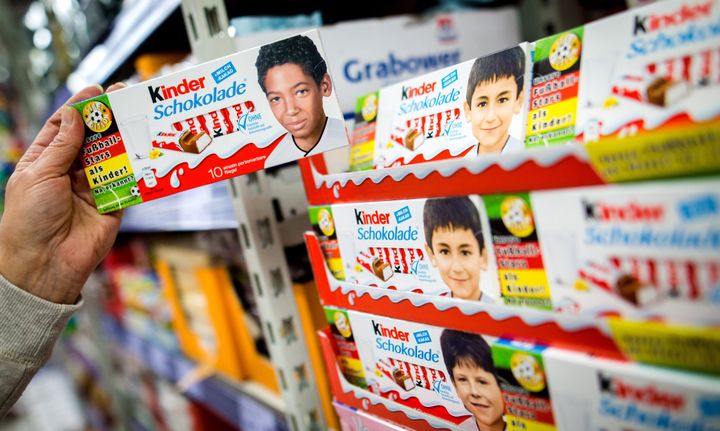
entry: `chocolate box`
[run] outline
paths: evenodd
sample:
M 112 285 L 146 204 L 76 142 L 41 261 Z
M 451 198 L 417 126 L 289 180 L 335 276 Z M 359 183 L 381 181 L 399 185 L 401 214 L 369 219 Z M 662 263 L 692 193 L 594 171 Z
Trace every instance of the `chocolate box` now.
M 720 428 L 720 380 L 716 377 L 699 375 L 637 364 L 608 360 L 568 351 L 553 348 L 544 350 L 543 356 L 555 416 L 559 430 L 662 430 L 666 429 L 707 430 Z
M 431 295 L 452 296 L 492 303 L 499 301 L 499 289 L 492 251 L 492 245 L 482 203 L 477 197 L 424 199 L 336 205 L 310 208 L 311 221 L 318 234 L 329 266 L 335 277 L 358 284 Z M 445 212 L 450 208 L 463 220 L 455 220 L 455 224 L 464 224 L 462 228 L 449 230 L 453 244 L 446 244 L 442 238 L 452 221 Z M 432 224 L 440 227 L 431 230 L 435 239 L 434 249 L 428 242 L 426 230 Z M 456 262 L 458 266 L 452 268 L 452 262 Z
M 297 101 L 290 105 L 294 93 L 284 88 L 291 83 L 282 79 L 270 81 L 276 67 L 295 67 L 301 59 L 288 58 L 286 63 L 273 67 L 261 60 L 273 55 L 275 43 L 290 46 L 302 43 L 309 46 L 301 52 L 313 52 L 316 47 L 319 64 L 326 65 L 318 31 L 311 31 L 288 39 L 237 53 L 87 100 L 73 105 L 81 114 L 85 127 L 85 141 L 82 148 L 81 159 L 99 211 L 106 213 L 196 187 L 291 161 L 347 145 L 348 141 L 342 115 L 329 74 L 310 78 L 313 104 L 322 104 L 322 116 Z M 271 74 L 263 81 L 270 94 L 269 98 L 259 83 L 256 62 Z M 297 67 L 299 76 L 309 76 L 301 68 Z
M 330 323 L 341 371 L 351 383 L 386 399 L 415 409 L 441 420 L 446 428 L 467 430 L 506 424 L 508 430 L 533 429 L 555 429 L 553 413 L 543 359 L 544 347 L 378 316 L 326 307 L 326 314 Z
M 378 93 L 374 159 L 374 167 L 381 168 L 458 157 L 474 157 L 479 154 L 516 151 L 524 149 L 528 94 L 531 66 L 531 44 L 522 43 L 515 47 L 487 55 L 383 88 Z M 468 85 L 473 85 L 473 91 L 468 91 Z
M 720 178 L 710 177 L 690 180 L 677 180 L 466 197 L 346 204 L 311 208 L 311 212 L 324 212 L 324 227 L 331 226 L 332 235 L 322 237 L 320 242 L 335 278 L 360 285 L 430 295 L 480 301 L 489 304 L 523 307 L 594 317 L 620 316 L 642 320 L 657 320 L 695 325 L 718 325 L 720 319 Z M 465 227 L 473 225 L 465 214 L 474 214 L 479 220 L 471 230 Z M 426 228 L 435 225 L 433 236 L 428 241 Z M 478 256 L 477 247 L 481 239 L 483 246 Z
M 720 117 L 720 106 L 717 102 L 720 94 L 720 40 L 717 29 L 720 18 L 720 2 L 713 0 L 668 0 L 633 9 L 536 41 L 526 143 L 528 147 L 561 144 L 570 141 L 590 143 L 629 138 L 646 142 L 669 140 L 703 132 Z

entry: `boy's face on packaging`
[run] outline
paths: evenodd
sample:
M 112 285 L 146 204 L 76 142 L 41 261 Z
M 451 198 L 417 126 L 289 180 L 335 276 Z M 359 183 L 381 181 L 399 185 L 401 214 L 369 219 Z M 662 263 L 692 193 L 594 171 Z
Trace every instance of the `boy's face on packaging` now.
M 425 245 L 431 262 L 438 270 L 444 283 L 449 287 L 454 297 L 463 299 L 474 300 L 479 300 L 481 295 L 480 280 L 480 272 L 486 269 L 487 261 L 485 252 L 480 250 L 480 246 L 474 234 L 468 229 L 461 228 L 457 229 L 447 228 L 438 228 L 433 231 L 431 248 Z
M 502 422 L 502 418 L 504 411 L 504 403 L 501 391 L 496 379 L 493 374 L 467 361 L 461 361 L 453 369 L 453 382 L 458 396 L 467 410 L 472 413 L 481 429 L 487 429 Z
M 506 77 L 491 81 L 482 82 L 477 85 L 473 93 L 470 104 L 465 102 L 464 107 L 466 120 L 471 123 L 472 132 L 479 144 L 478 152 L 500 152 L 508 139 L 510 126 L 514 115 L 520 112 L 522 108 L 522 95 L 518 95 L 518 87 L 514 77 Z
M 325 115 L 323 105 L 323 98 L 331 95 L 331 83 L 329 75 L 325 75 L 318 86 L 311 76 L 307 75 L 299 65 L 291 63 L 281 65 L 272 67 L 267 72 L 265 79 L 265 85 L 269 104 L 274 115 L 280 124 L 292 134 L 297 140 L 319 138 L 322 132 L 325 122 Z

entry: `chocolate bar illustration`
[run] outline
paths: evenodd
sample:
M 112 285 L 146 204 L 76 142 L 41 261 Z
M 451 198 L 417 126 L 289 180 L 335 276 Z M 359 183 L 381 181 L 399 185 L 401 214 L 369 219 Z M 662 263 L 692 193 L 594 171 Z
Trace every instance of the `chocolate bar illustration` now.
M 173 129 L 178 132 L 182 132 L 186 130 L 196 134 L 203 132 L 213 138 L 228 135 L 236 132 L 241 129 L 240 124 L 243 116 L 248 113 L 254 111 L 254 103 L 250 101 L 243 102 L 195 116 L 173 123 Z
M 687 83 L 683 82 L 676 82 L 662 77 L 654 80 L 647 88 L 647 98 L 649 103 L 664 107 L 669 106 L 675 103 L 690 91 Z
M 420 147 L 425 141 L 425 135 L 414 128 L 410 128 L 406 134 L 404 140 L 404 145 L 408 150 L 413 151 Z
M 198 154 L 200 153 L 212 143 L 212 138 L 204 132 L 194 133 L 188 130 L 181 132 L 162 132 L 158 134 L 156 138 L 152 143 L 152 147 L 163 149 Z

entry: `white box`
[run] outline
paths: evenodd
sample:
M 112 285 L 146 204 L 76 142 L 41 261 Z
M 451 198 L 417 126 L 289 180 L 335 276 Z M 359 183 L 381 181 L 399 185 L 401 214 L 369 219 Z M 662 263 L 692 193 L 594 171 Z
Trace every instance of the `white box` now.
M 335 343 L 341 353 L 338 358 L 342 372 L 349 374 L 354 384 L 390 400 L 421 411 L 444 421 L 460 430 L 476 430 L 479 424 L 490 429 L 502 429 L 503 424 L 510 430 L 533 429 L 554 429 L 553 410 L 543 365 L 543 347 L 417 323 L 326 307 L 325 311 L 331 326 Z M 358 379 L 358 366 L 362 371 L 365 379 Z
M 323 238 L 323 245 L 327 250 L 329 241 L 335 242 L 343 268 L 331 265 L 337 277 L 358 284 L 433 295 L 445 295 L 491 303 L 499 301 L 499 291 L 488 227 L 483 214 L 483 206 L 477 197 L 427 199 L 350 204 L 338 204 L 331 207 L 311 207 L 310 212 L 316 230 L 321 236 L 328 233 L 327 226 L 332 226 L 333 232 Z M 433 225 L 433 236 L 428 244 L 425 228 Z M 322 212 L 324 216 L 313 216 Z
M 637 364 L 606 360 L 579 353 L 550 348 L 542 352 L 558 430 L 635 430 L 639 431 L 654 430 L 703 430 L 720 429 L 720 380 L 716 377 L 699 375 Z
M 321 73 L 326 64 L 317 30 L 281 42 L 240 52 L 177 72 L 87 100 L 73 105 L 81 114 L 85 124 L 85 142 L 82 152 L 82 161 L 99 210 L 104 213 L 214 182 L 348 145 L 347 134 L 330 75 Z M 265 88 L 258 82 L 258 73 L 269 71 L 263 81 Z
M 517 46 L 383 88 L 379 91 L 375 137 L 374 167 L 381 168 L 458 157 L 474 157 L 487 153 L 519 151 L 524 149 L 528 94 L 531 68 L 531 44 L 523 43 Z M 471 93 L 469 85 L 474 86 Z

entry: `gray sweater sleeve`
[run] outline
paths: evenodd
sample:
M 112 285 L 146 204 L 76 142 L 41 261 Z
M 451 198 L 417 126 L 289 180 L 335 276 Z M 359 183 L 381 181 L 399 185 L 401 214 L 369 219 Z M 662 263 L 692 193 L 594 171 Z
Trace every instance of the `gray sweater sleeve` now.
M 47 361 L 60 334 L 73 312 L 80 308 L 82 301 L 72 305 L 56 304 L 37 297 L 13 285 L 0 275 L 0 420 L 18 399 L 33 376 Z

